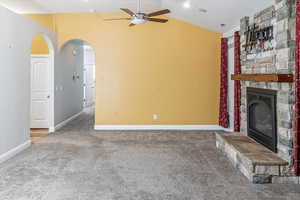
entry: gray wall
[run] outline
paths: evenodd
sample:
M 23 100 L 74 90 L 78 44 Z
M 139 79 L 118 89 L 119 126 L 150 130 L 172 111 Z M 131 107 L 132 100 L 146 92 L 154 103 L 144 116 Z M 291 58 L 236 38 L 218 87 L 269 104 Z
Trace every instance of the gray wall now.
M 55 126 L 76 114 L 82 111 L 83 107 L 83 64 L 84 60 L 83 47 L 83 43 L 77 40 L 73 40 L 66 43 L 61 49 L 58 56 L 55 71 Z M 72 80 L 73 73 L 79 74 L 79 79 Z M 77 54 L 73 56 L 73 50 L 77 49 L 76 50 Z
M 11 150 L 22 150 L 22 147 L 26 147 L 30 145 L 30 74 L 30 51 L 32 39 L 39 33 L 46 35 L 51 39 L 55 47 L 56 37 L 55 33 L 31 21 L 0 6 L 0 17 L 1 21 L 0 42 L 0 58 L 1 62 L 0 71 L 0 150 L 0 162 L 6 160 L 11 154 Z

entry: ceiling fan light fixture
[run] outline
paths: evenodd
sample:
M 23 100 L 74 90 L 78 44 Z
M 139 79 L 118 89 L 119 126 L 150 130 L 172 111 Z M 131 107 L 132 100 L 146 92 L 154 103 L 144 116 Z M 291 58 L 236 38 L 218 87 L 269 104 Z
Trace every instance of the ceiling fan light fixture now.
M 147 22 L 145 19 L 141 18 L 134 17 L 131 22 L 133 24 L 138 25 L 139 24 L 143 24 Z
M 147 21 L 145 14 L 139 13 L 135 13 L 137 14 L 134 14 L 132 18 L 131 23 L 137 25 L 146 23 Z

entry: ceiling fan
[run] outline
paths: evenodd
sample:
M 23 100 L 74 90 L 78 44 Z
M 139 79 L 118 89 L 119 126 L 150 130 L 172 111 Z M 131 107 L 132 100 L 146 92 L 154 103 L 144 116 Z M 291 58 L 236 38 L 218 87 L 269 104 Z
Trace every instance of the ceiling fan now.
M 130 15 L 130 18 L 123 18 L 107 19 L 103 19 L 106 21 L 125 20 L 129 20 L 132 22 L 128 25 L 131 27 L 139 24 L 143 24 L 149 21 L 153 22 L 164 23 L 168 22 L 168 19 L 154 18 L 153 17 L 162 15 L 167 14 L 171 12 L 169 9 L 166 9 L 150 13 L 151 14 L 142 13 L 141 10 L 141 0 L 139 0 L 138 8 L 138 12 L 136 13 L 127 8 L 122 8 L 120 9 Z

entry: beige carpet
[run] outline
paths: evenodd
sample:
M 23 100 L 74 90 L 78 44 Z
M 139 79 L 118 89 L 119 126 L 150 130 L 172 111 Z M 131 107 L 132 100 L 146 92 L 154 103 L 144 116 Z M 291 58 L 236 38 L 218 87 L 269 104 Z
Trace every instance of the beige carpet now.
M 0 200 L 300 200 L 300 185 L 253 185 L 228 161 L 226 157 L 215 148 L 215 137 L 213 132 L 152 131 L 108 131 L 98 132 L 93 130 L 93 116 L 89 113 L 85 113 L 58 132 L 42 138 L 28 149 L 9 161 L 0 165 Z

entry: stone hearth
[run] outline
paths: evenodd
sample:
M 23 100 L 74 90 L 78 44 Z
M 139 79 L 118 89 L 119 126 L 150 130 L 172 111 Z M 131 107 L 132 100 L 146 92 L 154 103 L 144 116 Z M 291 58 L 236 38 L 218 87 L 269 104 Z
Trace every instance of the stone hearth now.
M 218 133 L 216 135 L 216 145 L 218 149 L 226 154 L 229 159 L 234 165 L 237 168 L 253 183 L 257 184 L 270 183 L 294 183 L 299 184 L 299 178 L 295 177 L 288 177 L 285 175 L 283 173 L 286 167 L 290 164 L 276 154 L 256 142 L 245 135 L 240 133 L 226 133 L 222 134 Z

